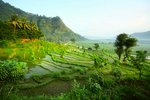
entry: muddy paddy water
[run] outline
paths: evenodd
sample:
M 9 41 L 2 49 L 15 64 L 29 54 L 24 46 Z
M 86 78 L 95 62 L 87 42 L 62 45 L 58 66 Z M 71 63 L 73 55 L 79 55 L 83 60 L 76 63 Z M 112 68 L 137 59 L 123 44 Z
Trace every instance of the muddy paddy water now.
M 71 89 L 74 81 L 72 80 L 64 80 L 66 81 L 62 80 L 55 80 L 46 85 L 34 88 L 24 89 L 20 90 L 20 94 L 22 95 L 29 96 L 35 96 L 44 95 L 55 96 L 60 94 L 63 93 L 69 92 Z M 84 84 L 84 80 L 78 80 L 79 83 Z
M 32 96 L 45 95 L 49 95 L 54 96 L 52 95 L 57 95 L 63 92 L 63 93 L 68 92 L 71 90 L 72 85 L 73 81 L 71 80 L 67 81 L 59 80 L 55 80 L 46 85 L 39 87 L 27 89 L 23 89 L 19 92 L 22 94 L 28 96 Z

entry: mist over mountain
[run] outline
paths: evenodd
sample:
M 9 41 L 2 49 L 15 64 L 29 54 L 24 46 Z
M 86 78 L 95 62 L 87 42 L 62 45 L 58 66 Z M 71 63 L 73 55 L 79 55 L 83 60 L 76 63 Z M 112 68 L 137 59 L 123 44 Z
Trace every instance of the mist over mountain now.
M 150 38 L 150 31 L 145 31 L 147 32 L 137 32 L 130 35 L 141 40 L 149 40 Z
M 42 16 L 26 12 L 9 4 L 4 2 L 1 0 L 0 1 L 0 20 L 5 21 L 10 19 L 13 14 L 18 14 L 20 18 L 25 16 L 29 22 L 34 22 L 38 27 L 44 34 L 47 40 L 54 41 L 68 41 L 73 38 L 77 40 L 85 40 L 87 39 L 83 37 L 74 32 L 65 25 L 59 16 L 54 17 L 50 17 Z
M 131 36 L 137 38 L 139 43 L 144 43 L 149 44 L 150 42 L 150 31 L 145 31 L 147 32 L 138 32 L 131 34 Z

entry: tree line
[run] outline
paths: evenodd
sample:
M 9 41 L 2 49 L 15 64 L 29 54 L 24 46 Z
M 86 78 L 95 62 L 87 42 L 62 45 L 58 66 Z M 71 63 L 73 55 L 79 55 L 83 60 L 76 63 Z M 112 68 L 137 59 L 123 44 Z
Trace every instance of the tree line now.
M 3 22 L 5 21 L 0 21 L 0 39 L 3 40 L 13 40 L 21 38 L 22 39 L 33 39 L 38 38 L 38 39 L 43 36 L 42 32 L 39 30 L 35 23 L 31 22 L 28 22 L 26 18 L 27 17 L 23 17 L 19 18 L 18 15 L 15 14 L 11 16 L 10 20 Z

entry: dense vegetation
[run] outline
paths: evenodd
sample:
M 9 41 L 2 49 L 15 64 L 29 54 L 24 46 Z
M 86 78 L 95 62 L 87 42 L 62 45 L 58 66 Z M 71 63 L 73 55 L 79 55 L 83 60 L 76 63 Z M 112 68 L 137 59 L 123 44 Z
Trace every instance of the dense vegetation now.
M 3 40 L 9 40 L 24 39 L 40 39 L 38 38 L 43 37 L 43 34 L 41 32 L 34 23 L 31 23 L 27 22 L 27 21 L 25 17 L 23 18 L 18 18 L 18 16 L 16 15 L 12 15 L 10 20 L 5 22 L 0 21 L 0 39 Z

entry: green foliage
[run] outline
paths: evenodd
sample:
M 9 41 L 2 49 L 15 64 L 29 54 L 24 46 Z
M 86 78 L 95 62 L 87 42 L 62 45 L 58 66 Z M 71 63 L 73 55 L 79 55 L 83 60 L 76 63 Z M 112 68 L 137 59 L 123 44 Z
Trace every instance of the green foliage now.
M 74 38 L 73 38 L 69 40 L 73 43 L 75 43 L 76 39 Z
M 74 79 L 74 83 L 72 87 L 72 90 L 69 95 L 71 100 L 83 100 L 87 98 L 86 95 L 86 91 L 85 86 L 81 87 L 81 85 L 75 80 Z
M 13 93 L 11 93 L 13 89 L 13 86 L 12 86 L 5 84 L 4 85 L 0 87 L 0 99 L 3 100 L 7 100 L 11 97 L 9 96 Z
M 125 33 L 121 33 L 123 34 L 119 34 L 116 39 L 114 46 L 118 48 L 123 48 L 124 45 L 126 40 L 128 37 L 129 36 Z
M 112 73 L 111 71 L 112 75 L 113 75 L 118 79 L 122 78 L 121 77 L 122 73 L 119 67 L 115 67 L 113 68 L 112 69 Z
M 8 47 L 9 43 L 9 41 L 7 40 L 0 40 L 0 47 L 5 48 L 3 47 Z
M 48 78 L 55 79 L 69 80 L 70 83 L 73 78 L 85 77 L 87 77 L 83 79 L 89 78 L 89 80 L 81 80 L 81 84 L 77 82 L 75 82 L 70 92 L 63 94 L 59 95 L 56 91 L 56 94 L 60 96 L 52 98 L 48 96 L 43 95 L 44 96 L 28 97 L 23 95 L 22 97 L 18 95 L 13 94 L 9 96 L 8 100 L 11 99 L 18 100 L 22 99 L 29 100 L 41 100 L 45 99 L 60 100 L 78 100 L 76 99 L 83 100 L 120 100 L 122 95 L 124 97 L 128 96 L 136 95 L 140 92 L 133 91 L 130 89 L 120 89 L 121 86 L 127 85 L 127 88 L 131 88 L 133 87 L 128 87 L 128 84 L 130 84 L 130 80 L 124 80 L 127 76 L 131 78 L 136 77 L 137 70 L 133 67 L 124 64 L 120 64 L 120 62 L 116 59 L 114 55 L 111 51 L 103 49 L 101 51 L 101 47 L 99 50 L 90 52 L 87 51 L 85 55 L 82 55 L 82 51 L 74 47 L 69 47 L 68 45 L 66 46 L 62 44 L 58 44 L 50 42 L 44 41 L 38 41 L 40 40 L 32 42 L 24 43 L 25 44 L 19 43 L 15 44 L 11 43 L 10 44 L 9 48 L 0 48 L 1 52 L 5 51 L 8 55 L 10 54 L 10 59 L 14 58 L 19 60 L 18 61 L 34 62 L 38 63 L 43 62 L 49 64 L 49 66 L 47 66 L 48 72 L 51 74 L 46 74 L 45 76 L 40 75 L 40 73 L 36 68 L 37 74 L 37 75 L 33 74 L 29 80 L 21 81 L 21 85 L 23 84 L 27 89 L 27 87 L 35 89 L 35 92 L 37 92 L 35 88 L 36 87 L 43 89 L 42 85 L 51 84 L 51 83 L 47 81 Z M 146 73 L 143 77 L 148 79 L 149 71 L 150 70 L 145 67 L 149 66 L 149 63 L 146 64 L 148 65 L 141 69 Z M 144 91 L 142 95 L 146 95 L 144 93 L 147 93 L 147 89 L 143 89 L 145 79 L 143 83 L 140 81 L 140 86 L 142 89 Z M 140 62 L 145 60 L 145 55 L 143 56 L 138 55 L 137 59 L 141 58 Z M 104 74 L 96 73 L 93 74 L 89 77 L 91 73 L 97 71 L 101 70 L 100 71 Z M 95 67 L 91 67 L 93 64 L 93 60 L 95 57 Z M 61 58 L 60 57 L 64 52 L 65 50 L 65 56 Z M 111 65 L 115 66 L 111 72 Z M 51 72 L 51 67 L 56 68 L 52 71 Z M 139 82 L 139 81 L 135 81 L 134 84 Z M 118 80 L 116 81 L 113 76 Z M 1 57 L 3 53 L 1 53 L 0 55 Z M 89 71 L 86 73 L 87 69 Z M 4 95 L 6 96 L 8 92 Z M 30 71 L 31 71 L 32 74 L 32 68 Z M 9 91 L 11 88 L 7 90 Z M 10 53 L 8 53 L 9 50 Z M 19 80 L 19 78 L 16 79 Z M 0 82 L 2 82 L 1 79 Z M 131 84 L 133 84 L 132 81 Z M 149 87 L 148 84 L 147 87 Z M 52 91 L 55 92 L 55 90 Z M 43 68 L 39 69 L 40 70 Z M 75 72 L 78 71 L 77 73 Z M 31 86 L 29 85 L 32 84 Z M 0 90 L 1 92 L 1 87 Z M 129 100 L 131 99 L 130 97 Z
M 125 44 L 124 44 L 126 48 L 125 49 L 125 55 L 124 60 L 129 57 L 130 53 L 131 53 L 131 49 L 130 48 L 134 46 L 136 46 L 137 41 L 138 40 L 134 38 L 130 38 L 130 37 L 126 39 Z
M 99 44 L 97 43 L 96 44 L 95 42 L 94 47 L 96 50 L 99 48 Z
M 60 78 L 61 77 L 61 73 L 60 72 L 57 72 L 53 73 L 52 77 L 55 78 Z
M 125 85 L 124 86 L 120 86 L 118 89 L 120 95 L 120 99 L 122 100 L 129 99 L 127 100 L 131 99 L 130 100 L 134 99 L 135 100 L 135 99 L 140 100 L 148 100 L 149 98 L 150 97 L 145 97 L 147 96 L 142 93 L 143 92 L 145 91 L 142 91 L 143 89 L 143 87 L 141 91 L 141 89 L 138 87 L 136 86 L 138 85 L 133 85 L 129 86 Z
M 19 38 L 20 40 L 20 38 L 25 39 L 35 39 L 39 38 L 38 39 L 43 36 L 43 35 L 40 30 L 39 31 L 37 27 L 34 23 L 30 23 L 25 20 L 26 21 L 20 20 L 23 18 L 18 18 L 18 16 L 16 15 L 12 15 L 10 21 L 8 22 L 9 21 L 4 22 L 0 21 L 0 39 L 4 40 L 8 39 L 6 40 L 15 40 Z
M 9 24 L 8 24 L 5 22 L 0 21 L 0 40 L 11 40 L 16 38 L 16 37 L 13 33 L 13 27 Z
M 122 55 L 124 51 L 124 44 L 126 40 L 128 37 L 128 35 L 124 33 L 120 34 L 119 34 L 116 39 L 114 46 L 116 47 L 115 51 L 119 58 L 120 61 Z
M 79 100 L 101 100 L 106 99 L 106 100 L 111 98 L 111 96 L 112 96 L 113 99 L 113 96 L 116 98 L 116 96 L 114 95 L 110 95 L 111 94 L 115 94 L 113 93 L 114 91 L 109 94 L 107 90 L 107 88 L 109 88 L 108 84 L 107 84 L 108 82 L 109 81 L 105 82 L 104 81 L 102 77 L 102 74 L 93 73 L 90 77 L 86 82 L 84 85 L 82 85 L 78 83 L 75 80 L 74 82 L 72 90 L 68 95 L 69 98 L 73 100 L 76 100 L 74 99 Z M 114 84 L 114 81 L 113 83 L 109 83 L 110 86 L 113 86 L 110 84 Z M 105 88 L 106 90 L 106 91 L 104 90 Z M 105 85 L 106 83 L 107 85 Z
M 136 57 L 132 57 L 131 61 L 134 66 L 136 66 L 136 67 L 139 71 L 139 78 L 141 78 L 142 74 L 142 68 L 144 67 L 146 55 L 147 53 L 147 51 L 136 51 Z
M 60 47 L 58 51 L 59 53 L 60 51 L 60 57 L 63 58 L 64 58 L 65 52 L 66 52 L 66 48 L 61 45 L 60 46 Z
M 120 60 L 123 53 L 125 52 L 124 59 L 125 62 L 126 58 L 128 58 L 130 54 L 131 50 L 130 48 L 136 45 L 137 41 L 137 39 L 129 37 L 126 33 L 123 33 L 118 35 L 114 44 L 115 48 L 116 47 L 115 51 L 119 58 L 119 60 Z
M 107 59 L 102 56 L 104 55 L 100 55 L 96 53 L 97 54 L 93 54 L 94 64 L 95 67 L 100 68 L 101 68 L 107 65 L 108 61 Z
M 18 80 L 22 79 L 27 71 L 26 63 L 24 62 L 17 62 L 13 60 L 8 60 L 0 62 L 0 80 L 5 82 L 12 81 L 12 82 Z
M 117 47 L 115 50 L 115 52 L 118 56 L 120 61 L 122 55 L 124 51 L 122 47 Z

